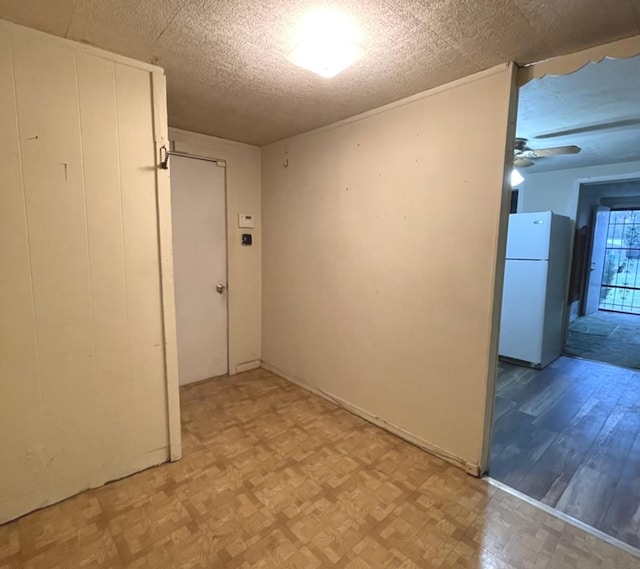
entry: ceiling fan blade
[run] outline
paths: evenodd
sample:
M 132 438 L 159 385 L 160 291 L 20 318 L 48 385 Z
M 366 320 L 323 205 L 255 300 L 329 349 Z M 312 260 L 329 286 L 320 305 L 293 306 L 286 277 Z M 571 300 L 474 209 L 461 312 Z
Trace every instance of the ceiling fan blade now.
M 634 118 L 622 119 L 603 123 L 595 124 L 564 130 L 542 134 L 535 137 L 537 139 L 545 139 L 563 136 L 567 136 L 592 132 L 595 132 L 608 129 L 623 128 L 629 126 L 633 126 L 640 125 L 640 120 L 639 116 Z
M 534 162 L 528 158 L 516 157 L 515 156 L 513 165 L 517 168 L 522 168 L 531 166 L 535 163 Z
M 552 156 L 573 154 L 577 154 L 581 151 L 580 147 L 573 145 L 568 146 L 564 146 L 539 149 L 533 150 L 536 156 L 540 158 Z

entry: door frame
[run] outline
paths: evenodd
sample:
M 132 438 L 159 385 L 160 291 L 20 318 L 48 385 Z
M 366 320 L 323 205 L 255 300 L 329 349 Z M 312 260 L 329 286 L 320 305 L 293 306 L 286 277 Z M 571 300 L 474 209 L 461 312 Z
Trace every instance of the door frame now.
M 502 206 L 497 229 L 498 244 L 493 252 L 498 256 L 494 260 L 495 274 L 494 283 L 493 308 L 491 316 L 490 343 L 488 358 L 484 422 L 480 457 L 477 475 L 481 476 L 487 473 L 489 469 L 493 434 L 493 423 L 497 382 L 498 360 L 498 338 L 499 334 L 502 291 L 505 263 L 504 256 L 505 250 L 511 187 L 505 175 L 502 192 Z M 505 161 L 505 173 L 510 172 L 513 162 L 513 141 L 508 139 L 515 137 L 519 89 L 533 79 L 543 77 L 547 74 L 556 75 L 566 75 L 574 72 L 593 61 L 598 62 L 606 57 L 621 58 L 640 55 L 640 36 L 634 36 L 571 54 L 556 57 L 518 69 L 515 84 L 510 94 L 510 127 L 507 135 Z M 602 176 L 575 181 L 574 191 L 577 196 L 580 184 L 587 180 L 610 179 L 610 177 Z M 563 343 L 566 341 L 568 313 L 565 322 Z M 638 177 L 640 172 L 625 175 L 631 179 Z
M 477 465 L 471 470 L 467 468 L 468 473 L 477 477 L 482 477 L 488 472 L 493 434 L 493 422 L 497 384 L 500 323 L 506 259 L 507 230 L 512 200 L 511 174 L 513 166 L 516 132 L 516 124 L 519 94 L 518 75 L 518 68 L 514 66 L 507 96 L 509 101 L 507 126 L 504 136 L 503 178 L 501 192 L 500 207 L 496 221 L 496 241 L 493 249 L 494 259 L 493 303 L 488 333 L 489 337 L 489 348 L 487 356 L 488 363 L 486 376 L 485 405 L 485 411 L 479 460 Z
M 230 253 L 229 248 L 228 197 L 228 177 L 227 160 L 217 157 L 191 153 L 175 150 L 175 141 L 170 139 L 169 143 L 172 154 L 180 157 L 216 163 L 218 167 L 224 168 L 224 218 L 225 240 L 225 276 L 227 317 L 226 322 L 226 342 L 227 364 L 227 374 L 229 374 L 231 361 L 230 357 L 229 312 L 230 307 L 229 272 L 229 261 Z M 169 159 L 169 172 L 171 167 Z
M 575 207 L 575 215 L 577 215 L 582 192 L 586 190 L 585 186 L 587 186 L 604 183 L 614 183 L 619 182 L 640 181 L 640 170 L 630 172 L 579 178 L 574 181 L 574 195 L 576 196 Z M 570 314 L 568 310 L 565 320 L 565 332 L 563 340 L 563 345 L 567 344 L 566 343 L 570 318 Z M 594 224 L 591 225 L 589 239 L 589 254 L 591 257 L 593 244 L 593 236 L 595 228 Z M 579 311 L 582 312 L 586 301 L 586 291 L 585 298 L 580 300 L 580 307 Z M 588 284 L 588 274 L 583 277 L 583 284 L 586 288 Z M 572 244 L 572 254 L 573 252 L 573 242 Z
M 177 348 L 172 242 L 171 201 L 170 179 L 168 171 L 162 168 L 162 150 L 168 143 L 168 131 L 166 81 L 164 74 L 152 73 L 153 129 L 154 133 L 158 231 L 160 261 L 163 333 L 164 333 L 164 357 L 167 404 L 169 445 L 169 460 L 174 461 L 180 460 L 182 453 Z
M 607 219 L 612 211 L 608 206 L 597 205 L 592 209 L 591 216 L 591 223 L 589 241 L 589 254 L 587 268 L 583 276 L 583 287 L 584 295 L 581 300 L 578 312 L 580 316 L 585 316 L 592 313 L 588 312 L 590 303 L 593 299 L 590 295 L 594 293 L 591 290 L 592 286 L 594 257 L 594 251 L 598 244 L 596 239 L 597 235 L 597 231 L 600 226 L 599 220 L 600 214 L 608 213 Z M 602 288 L 602 279 L 604 272 L 604 264 L 599 278 L 598 291 L 598 298 Z M 609 219 L 607 221 L 607 227 L 604 236 L 604 241 L 603 248 L 606 247 Z M 605 253 L 603 250 L 601 262 L 604 263 Z M 598 308 L 600 303 L 598 299 Z
M 151 86 L 153 113 L 153 126 L 155 150 L 155 165 L 157 198 L 158 242 L 160 261 L 163 334 L 164 334 L 164 359 L 167 405 L 169 449 L 169 461 L 178 461 L 182 456 L 179 379 L 178 374 L 176 321 L 175 304 L 175 288 L 173 268 L 172 222 L 171 215 L 171 191 L 169 170 L 163 168 L 166 150 L 174 145 L 169 141 L 168 126 L 166 76 L 162 70 L 151 72 Z M 225 159 L 212 158 L 225 164 L 225 218 L 227 258 L 226 262 L 227 286 L 227 354 L 229 366 L 229 291 L 228 287 L 229 273 L 228 199 L 227 191 L 228 175 Z
M 226 355 L 227 363 L 225 375 L 229 375 L 230 369 L 229 312 L 230 305 L 229 300 L 229 237 L 228 224 L 227 165 L 227 161 L 223 159 L 219 158 L 184 152 L 175 150 L 175 141 L 169 141 L 170 153 L 165 153 L 169 172 L 171 169 L 171 156 L 214 163 L 219 167 L 224 169 L 224 188 L 223 192 L 224 198 L 224 227 L 225 241 L 224 245 L 225 253 L 225 287 L 226 295 L 225 299 L 226 309 L 226 324 L 225 328 L 226 332 Z

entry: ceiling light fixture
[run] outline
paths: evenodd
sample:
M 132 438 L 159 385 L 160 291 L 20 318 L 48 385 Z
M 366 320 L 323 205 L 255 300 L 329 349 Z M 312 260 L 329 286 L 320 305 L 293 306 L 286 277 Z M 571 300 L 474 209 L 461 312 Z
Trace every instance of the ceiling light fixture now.
M 525 181 L 523 177 L 516 168 L 513 168 L 511 174 L 511 186 L 513 187 L 518 185 Z
M 312 11 L 304 18 L 300 25 L 294 40 L 295 47 L 288 57 L 291 62 L 298 66 L 306 69 L 326 78 L 333 77 L 355 62 L 363 55 L 364 51 L 360 45 L 360 35 L 358 29 L 350 19 L 344 13 L 325 8 Z

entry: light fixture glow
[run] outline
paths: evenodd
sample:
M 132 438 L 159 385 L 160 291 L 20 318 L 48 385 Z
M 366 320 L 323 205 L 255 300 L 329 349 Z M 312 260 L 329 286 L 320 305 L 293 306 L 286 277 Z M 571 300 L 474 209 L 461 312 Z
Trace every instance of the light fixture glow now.
M 364 51 L 359 43 L 360 35 L 357 28 L 348 17 L 337 11 L 326 9 L 319 9 L 309 13 L 301 23 L 294 39 L 295 47 L 288 57 L 292 63 L 327 78 L 333 77 L 355 62 L 363 55 Z
M 520 184 L 524 181 L 523 177 L 516 168 L 513 168 L 511 174 L 511 187 L 516 186 Z

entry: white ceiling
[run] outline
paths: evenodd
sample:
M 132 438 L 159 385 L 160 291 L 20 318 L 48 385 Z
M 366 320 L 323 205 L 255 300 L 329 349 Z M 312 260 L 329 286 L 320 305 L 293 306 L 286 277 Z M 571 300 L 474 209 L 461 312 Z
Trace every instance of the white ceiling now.
M 259 145 L 322 126 L 510 60 L 523 64 L 640 34 L 640 0 L 256 0 L 24 0 L 0 0 L 1 18 L 165 67 L 168 83 L 169 122 L 173 126 Z M 319 3 L 341 8 L 362 27 L 366 55 L 352 67 L 329 81 L 293 66 L 285 57 L 291 51 L 294 28 L 302 14 Z
M 538 159 L 534 165 L 522 170 L 522 174 L 582 167 L 640 160 L 640 56 L 627 59 L 606 59 L 600 63 L 592 63 L 570 75 L 554 77 L 549 76 L 530 82 L 521 88 L 518 108 L 517 137 L 528 138 L 528 146 L 534 149 L 568 145 L 576 145 L 582 148 L 580 154 L 559 156 Z

